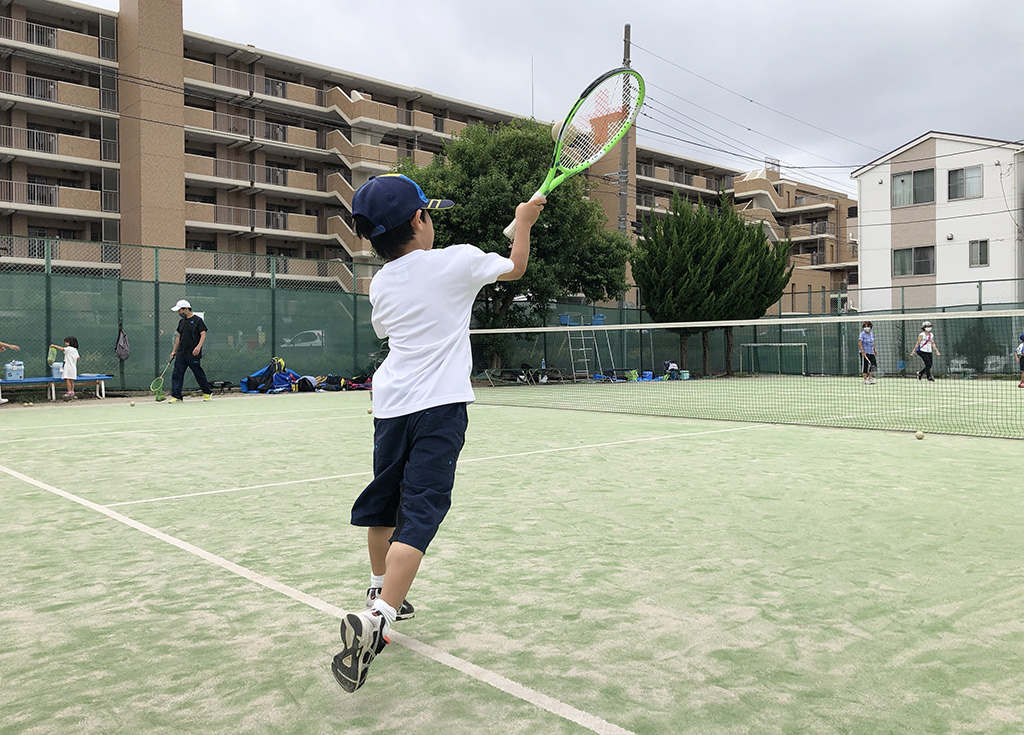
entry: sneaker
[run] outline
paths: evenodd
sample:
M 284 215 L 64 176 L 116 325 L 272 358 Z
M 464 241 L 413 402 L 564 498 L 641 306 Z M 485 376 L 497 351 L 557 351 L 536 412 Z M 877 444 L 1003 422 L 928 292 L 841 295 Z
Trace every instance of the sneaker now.
M 869 385 L 869 380 L 865 378 L 866 379 L 862 379 L 862 384 L 867 385 Z
M 868 379 L 868 383 L 871 384 L 875 384 L 876 382 L 876 381 L 873 377 Z
M 179 398 L 171 397 L 168 401 L 168 403 L 179 403 L 183 402 L 183 400 Z
M 202 400 L 205 402 L 213 400 L 212 399 L 212 395 L 210 394 L 203 394 Z
M 930 382 L 935 382 L 935 380 L 934 378 L 929 376 L 927 379 Z
M 1020 384 L 1019 382 L 1018 388 L 1024 388 L 1024 382 L 1023 380 Z M 6 399 L 0 399 L 1 400 L 6 401 Z
M 76 394 L 73 392 L 68 392 L 62 395 L 64 400 L 73 400 L 77 398 Z
M 348 613 L 340 624 L 340 633 L 344 647 L 341 652 L 335 655 L 332 662 L 332 672 L 341 687 L 348 692 L 354 692 L 362 686 L 367 676 L 370 664 L 389 642 L 382 632 L 384 619 L 378 612 L 364 611 L 359 613 Z
M 0 399 L 0 406 L 9 402 L 9 399 L 1 398 Z M 1022 383 L 1022 387 L 1024 387 L 1024 383 Z
M 415 616 L 414 608 L 407 600 L 403 600 L 403 603 L 397 611 L 396 621 L 410 619 Z M 374 602 L 381 593 L 381 588 L 370 588 L 367 592 L 365 607 L 368 609 L 372 608 Z
M 922 379 L 923 375 L 921 372 L 918 372 L 917 375 L 917 379 L 920 381 Z

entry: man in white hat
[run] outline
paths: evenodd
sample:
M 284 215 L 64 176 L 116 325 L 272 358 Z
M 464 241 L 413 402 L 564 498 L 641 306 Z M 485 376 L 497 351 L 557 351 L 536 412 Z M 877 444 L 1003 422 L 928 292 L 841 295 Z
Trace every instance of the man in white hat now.
M 202 347 L 207 335 L 207 328 L 203 319 L 192 311 L 190 302 L 183 299 L 178 301 L 172 309 L 178 313 L 181 318 L 178 325 L 175 341 L 170 357 L 175 360 L 171 383 L 171 403 L 181 402 L 183 398 L 182 392 L 184 376 L 187 368 L 191 369 L 202 391 L 204 402 L 212 399 L 212 388 L 200 364 Z

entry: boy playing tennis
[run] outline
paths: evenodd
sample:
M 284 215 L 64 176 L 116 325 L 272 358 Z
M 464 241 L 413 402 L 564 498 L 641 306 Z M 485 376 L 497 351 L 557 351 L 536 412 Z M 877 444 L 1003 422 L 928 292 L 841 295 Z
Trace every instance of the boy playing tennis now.
M 544 205 L 543 197 L 516 206 L 516 231 L 509 258 L 464 244 L 433 250 L 434 230 L 428 211 L 453 207 L 452 200 L 428 200 L 416 182 L 396 173 L 371 178 L 353 196 L 353 213 L 358 234 L 369 241 L 385 263 L 370 284 L 371 320 L 378 337 L 389 339 L 389 354 L 374 375 L 374 478 L 353 503 L 351 524 L 366 527 L 372 577 L 364 611 L 347 614 L 340 625 L 344 649 L 333 658 L 332 672 L 343 689 L 352 693 L 364 683 L 370 663 L 388 642 L 386 636 L 395 620 L 412 617 L 413 611 L 405 599 L 427 548 L 449 508 L 457 460 L 463 444 L 468 420 L 466 405 L 475 399 L 469 379 L 472 365 L 469 331 L 472 306 L 480 289 L 491 282 L 519 279 L 526 271 L 530 249 L 530 231 Z

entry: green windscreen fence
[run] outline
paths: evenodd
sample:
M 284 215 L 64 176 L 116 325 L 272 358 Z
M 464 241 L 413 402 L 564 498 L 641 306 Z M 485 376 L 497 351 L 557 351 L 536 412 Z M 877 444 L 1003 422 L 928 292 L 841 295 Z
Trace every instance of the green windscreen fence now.
M 962 314 L 889 315 L 872 317 L 877 366 L 865 382 L 859 347 L 862 317 L 629 325 L 566 324 L 537 330 L 477 330 L 472 332 L 475 384 L 479 403 L 756 422 L 783 423 L 1024 438 L 1024 396 L 1019 359 L 1014 353 L 1024 332 L 1024 310 Z M 929 377 L 924 358 L 914 352 L 924 321 L 931 321 L 934 349 Z

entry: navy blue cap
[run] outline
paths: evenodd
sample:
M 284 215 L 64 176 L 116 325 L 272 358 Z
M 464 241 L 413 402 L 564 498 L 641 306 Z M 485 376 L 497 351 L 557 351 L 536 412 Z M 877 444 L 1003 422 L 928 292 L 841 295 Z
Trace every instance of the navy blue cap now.
M 370 179 L 356 191 L 353 200 L 353 214 L 365 216 L 375 227 L 370 234 L 371 239 L 410 220 L 418 209 L 446 209 L 454 206 L 454 202 L 446 199 L 428 199 L 418 185 L 406 176 L 399 174 L 384 174 Z

